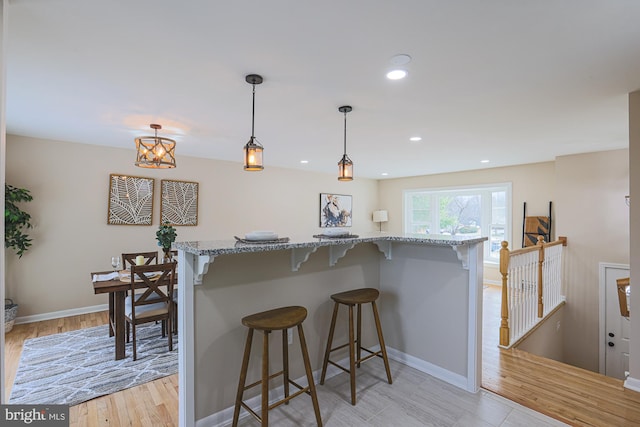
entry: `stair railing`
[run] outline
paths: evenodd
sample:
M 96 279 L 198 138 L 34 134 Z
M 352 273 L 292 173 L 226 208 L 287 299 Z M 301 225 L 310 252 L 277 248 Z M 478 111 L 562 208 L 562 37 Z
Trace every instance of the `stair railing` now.
M 507 241 L 501 242 L 500 259 L 500 271 L 502 278 L 502 299 L 500 333 L 500 347 L 509 348 L 519 341 L 543 319 L 565 301 L 562 291 L 562 251 L 567 241 L 565 237 L 560 237 L 557 241 L 545 243 L 540 235 L 537 244 L 530 247 L 509 251 Z

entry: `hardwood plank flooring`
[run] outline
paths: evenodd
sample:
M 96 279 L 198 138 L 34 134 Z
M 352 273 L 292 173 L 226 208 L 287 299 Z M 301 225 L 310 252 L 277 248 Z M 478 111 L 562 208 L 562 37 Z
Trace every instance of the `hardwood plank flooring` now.
M 607 427 L 640 426 L 640 393 L 624 388 L 623 381 L 531 354 L 517 349 L 503 350 L 498 347 L 499 337 L 500 287 L 489 286 L 484 289 L 483 354 L 483 374 L 482 387 L 508 399 L 573 426 L 598 426 Z
M 327 425 L 342 425 L 335 416 L 355 411 L 361 425 L 384 425 L 385 420 L 397 420 L 408 415 L 401 411 L 418 411 L 423 417 L 428 405 L 436 405 L 440 411 L 444 410 L 457 414 L 450 419 L 453 426 L 481 425 L 485 426 L 532 425 L 554 425 L 532 413 L 527 413 L 518 404 L 573 426 L 640 426 L 640 394 L 623 388 L 622 381 L 538 357 L 516 349 L 506 351 L 498 348 L 498 337 L 500 293 L 498 288 L 489 285 L 484 291 L 483 388 L 514 402 L 510 407 L 496 396 L 482 390 L 476 400 L 471 399 L 470 409 L 460 412 L 459 402 L 470 399 L 464 391 L 449 408 L 435 396 L 426 397 L 430 389 L 434 388 L 456 394 L 456 389 L 430 378 L 423 379 L 422 387 L 398 406 L 392 404 L 373 418 L 363 419 L 364 414 L 357 414 L 367 404 L 352 408 L 350 404 L 341 409 L 332 409 Z M 176 374 L 116 393 L 88 401 L 70 408 L 71 427 L 110 426 L 178 426 L 178 375 Z M 102 312 L 15 326 L 6 336 L 5 353 L 6 390 L 8 396 L 18 367 L 23 341 L 30 338 L 107 324 L 106 312 Z M 383 387 L 389 386 L 404 390 L 408 385 L 394 379 L 393 387 L 387 384 L 363 385 L 383 394 L 393 394 L 393 399 L 404 399 L 405 395 Z M 413 381 L 422 374 L 396 363 L 392 371 Z M 487 414 L 473 411 L 474 404 L 481 407 L 497 405 L 499 409 L 486 419 Z M 326 399 L 337 400 L 334 392 L 326 392 Z M 337 378 L 333 382 L 340 383 L 341 379 Z
M 178 426 L 178 375 L 174 374 L 142 385 L 88 401 L 70 408 L 70 427 L 87 427 L 100 426 L 117 427 L 130 426 L 169 427 Z M 24 340 L 36 337 L 108 324 L 107 312 L 101 312 L 25 324 L 15 325 L 13 330 L 5 336 L 5 385 L 6 395 L 9 396 L 18 366 Z

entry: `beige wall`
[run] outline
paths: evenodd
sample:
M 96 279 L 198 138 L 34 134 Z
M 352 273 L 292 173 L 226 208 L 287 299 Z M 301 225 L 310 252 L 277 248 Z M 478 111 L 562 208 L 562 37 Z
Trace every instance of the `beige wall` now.
M 624 204 L 624 195 L 628 194 L 628 149 L 561 157 L 557 161 L 493 169 L 380 181 L 357 179 L 350 183 L 339 183 L 334 176 L 268 167 L 259 174 L 245 173 L 238 163 L 179 157 L 176 170 L 145 170 L 133 166 L 134 151 L 21 137 L 9 135 L 7 143 L 6 182 L 32 190 L 34 201 L 25 206 L 34 218 L 34 247 L 20 259 L 7 251 L 7 295 L 20 303 L 19 316 L 34 315 L 106 303 L 106 297 L 93 295 L 88 276 L 89 271 L 109 269 L 109 257 L 123 252 L 156 249 L 155 230 L 159 221 L 159 198 L 155 200 L 153 226 L 110 226 L 106 224 L 108 177 L 111 172 L 156 178 L 156 191 L 161 178 L 200 181 L 199 226 L 178 228 L 179 240 L 224 239 L 256 229 L 272 229 L 282 234 L 309 235 L 318 231 L 319 192 L 332 192 L 353 195 L 354 232 L 376 231 L 377 227 L 371 220 L 371 211 L 381 208 L 389 210 L 389 222 L 384 226 L 387 231 L 402 232 L 402 190 L 409 189 L 512 182 L 513 198 L 511 249 L 521 247 L 522 203 L 526 201 L 528 214 L 546 214 L 549 200 L 554 202 L 554 236 L 568 236 L 566 292 L 568 299 L 564 317 L 566 336 L 564 355 L 567 362 L 593 370 L 598 370 L 598 262 L 629 263 L 629 210 Z M 489 279 L 498 277 L 489 265 L 484 274 Z
M 569 237 L 564 259 L 564 280 L 567 302 L 564 315 L 566 329 L 564 355 L 567 363 L 594 371 L 599 371 L 599 262 L 605 262 L 629 264 L 629 210 L 623 197 L 628 194 L 629 182 L 628 149 L 603 152 L 557 157 L 556 162 L 556 229 L 558 234 Z
M 371 213 L 377 206 L 377 184 L 375 180 L 359 179 L 346 183 L 337 181 L 337 176 L 267 167 L 260 173 L 244 172 L 240 163 L 181 157 L 178 149 L 177 168 L 172 170 L 153 170 L 137 168 L 133 165 L 135 154 L 133 150 L 111 148 L 21 137 L 9 135 L 7 145 L 6 180 L 12 185 L 29 188 L 35 200 L 23 206 L 32 216 L 35 227 L 31 232 L 33 247 L 20 259 L 7 250 L 7 295 L 20 303 L 19 317 L 85 307 L 106 303 L 106 297 L 93 295 L 88 272 L 110 269 L 110 257 L 128 251 L 157 250 L 155 232 L 159 222 L 159 194 L 160 178 L 200 182 L 199 209 L 199 225 L 195 227 L 177 227 L 178 240 L 198 240 L 229 239 L 253 230 L 264 229 L 274 230 L 281 235 L 312 235 L 318 231 L 319 192 L 353 195 L 353 233 L 375 231 L 377 225 L 371 221 Z M 140 176 L 155 178 L 155 198 L 152 226 L 125 226 L 107 225 L 107 198 L 110 173 Z
M 566 251 L 565 279 L 567 300 L 563 315 L 565 337 L 563 350 L 558 349 L 555 357 L 564 357 L 566 362 L 595 371 L 598 371 L 598 310 L 599 262 L 629 263 L 629 244 L 628 209 L 624 203 L 624 195 L 628 194 L 628 150 L 615 150 L 581 155 L 559 157 L 555 162 L 549 162 L 509 167 L 381 181 L 378 188 L 380 207 L 389 211 L 388 231 L 401 233 L 403 213 L 402 194 L 404 189 L 433 188 L 507 182 L 512 182 L 512 237 L 509 247 L 515 249 L 521 247 L 523 208 L 523 202 L 527 202 L 527 215 L 545 215 L 548 211 L 548 202 L 553 201 L 553 238 L 567 235 L 569 244 Z M 485 278 L 490 281 L 500 280 L 495 266 L 485 264 Z
M 517 348 L 524 351 L 543 357 L 562 362 L 565 360 L 564 353 L 565 328 L 564 317 L 564 306 L 562 306 L 527 337 Z
M 509 243 L 509 249 L 521 248 L 522 232 L 523 203 L 527 201 L 527 215 L 548 215 L 548 201 L 554 201 L 555 166 L 553 162 L 545 162 L 513 167 L 493 168 L 483 170 L 444 174 L 422 176 L 409 178 L 380 181 L 378 190 L 381 209 L 387 209 L 389 213 L 389 221 L 386 226 L 388 231 L 398 233 L 403 232 L 403 191 L 408 189 L 439 188 L 511 182 L 512 186 L 512 231 L 513 237 Z M 484 282 L 500 285 L 501 279 L 497 264 L 486 263 L 484 270 Z M 557 237 L 554 230 L 553 237 Z
M 304 332 L 313 371 L 320 371 L 334 306 L 328 295 L 360 287 L 379 287 L 379 261 L 382 255 L 374 244 L 358 244 L 329 269 L 329 251 L 327 247 L 320 248 L 295 272 L 291 271 L 290 250 L 217 256 L 200 285 L 194 288 L 195 332 L 195 394 L 196 420 L 233 406 L 242 359 L 242 351 L 246 338 L 247 330 L 240 321 L 243 316 L 282 306 L 301 305 L 307 308 L 308 315 L 303 324 Z M 294 342 L 289 347 L 291 378 L 296 379 L 304 377 L 298 334 L 293 332 Z M 363 344 L 368 347 L 377 344 L 370 306 L 362 306 L 363 324 Z M 260 377 L 261 331 L 255 331 L 248 382 Z M 343 305 L 339 310 L 334 346 L 347 342 L 348 309 Z M 270 334 L 272 373 L 282 366 L 280 332 Z M 260 388 L 256 387 L 245 392 L 245 399 L 259 394 Z M 338 352 L 332 354 L 332 360 L 340 360 L 347 354 Z M 391 336 L 393 330 L 390 325 L 385 325 L 384 333 Z M 275 380 L 274 387 L 283 384 Z M 377 364 L 381 361 L 370 361 Z

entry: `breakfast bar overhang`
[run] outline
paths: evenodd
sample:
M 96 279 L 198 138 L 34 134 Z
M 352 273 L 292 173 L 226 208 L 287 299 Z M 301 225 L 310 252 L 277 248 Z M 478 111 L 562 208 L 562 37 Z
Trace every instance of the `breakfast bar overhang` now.
M 361 287 L 375 287 L 381 291 L 379 309 L 389 357 L 471 392 L 478 392 L 481 382 L 481 352 L 483 243 L 487 238 L 438 235 L 394 235 L 377 233 L 354 238 L 292 238 L 282 243 L 242 243 L 230 240 L 181 242 L 173 244 L 178 251 L 179 421 L 182 427 L 223 424 L 231 419 L 245 337 L 240 318 L 249 314 L 287 305 L 304 305 L 309 313 L 304 325 L 314 376 L 318 378 L 332 310 L 331 294 Z M 292 357 L 291 377 L 303 381 L 304 373 L 300 361 Z M 248 378 L 259 378 L 259 361 L 252 359 Z M 363 344 L 376 342 L 373 333 L 363 329 Z M 363 325 L 371 325 L 369 314 L 365 309 L 363 313 Z M 340 335 L 336 330 L 336 339 L 346 340 L 346 330 Z M 279 354 L 279 344 L 275 343 L 273 353 Z

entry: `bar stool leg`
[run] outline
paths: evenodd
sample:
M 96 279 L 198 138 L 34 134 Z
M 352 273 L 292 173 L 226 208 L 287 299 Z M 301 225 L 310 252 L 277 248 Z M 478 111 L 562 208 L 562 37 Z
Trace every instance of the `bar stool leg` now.
M 288 330 L 283 328 L 282 333 L 282 338 L 283 368 L 284 396 L 286 399 L 289 395 L 289 369 L 288 346 Z M 289 404 L 288 400 L 285 405 Z
M 261 392 L 261 427 L 267 427 L 268 425 L 269 390 L 269 335 L 270 331 L 265 330 L 263 336 L 263 346 L 262 369 Z
M 323 385 L 325 380 L 326 373 L 334 334 L 336 322 L 338 312 L 339 304 L 336 302 L 334 305 L 333 315 L 330 327 L 329 335 L 325 352 L 322 371 L 321 375 L 320 384 Z
M 309 386 L 309 389 L 311 396 L 318 427 L 322 427 L 322 422 L 317 398 L 316 389 L 311 368 L 310 361 L 307 349 L 305 336 L 303 331 L 302 324 L 297 325 L 301 349 L 307 378 Z
M 356 379 L 355 366 L 354 331 L 353 309 L 353 305 L 349 305 L 349 352 L 350 374 L 351 398 L 352 405 L 356 405 Z
M 361 341 L 361 304 L 357 304 L 357 339 L 356 343 L 357 359 L 357 368 L 360 368 L 361 364 L 360 359 L 361 361 L 361 350 L 362 346 Z
M 372 301 L 372 308 L 375 321 L 378 338 L 382 353 L 387 376 L 389 384 L 392 384 L 392 379 L 388 359 L 387 355 L 386 348 L 382 332 L 381 324 L 378 313 L 377 308 L 375 301 Z
M 249 359 L 252 343 L 253 333 L 253 329 L 249 329 L 248 331 L 243 358 L 239 382 L 236 398 L 233 418 L 232 427 L 236 427 L 238 423 L 239 418 L 239 414 L 245 386 L 247 374 Z

